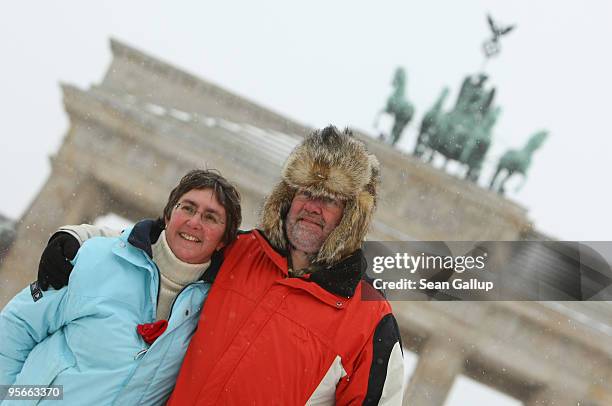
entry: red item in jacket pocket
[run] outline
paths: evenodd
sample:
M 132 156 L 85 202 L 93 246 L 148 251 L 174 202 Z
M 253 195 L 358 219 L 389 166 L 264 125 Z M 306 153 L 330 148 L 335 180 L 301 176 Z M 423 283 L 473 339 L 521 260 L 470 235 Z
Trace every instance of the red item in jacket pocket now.
M 164 333 L 168 325 L 168 320 L 160 320 L 152 323 L 139 324 L 137 327 L 137 331 L 143 338 L 146 343 L 150 345 L 160 336 Z

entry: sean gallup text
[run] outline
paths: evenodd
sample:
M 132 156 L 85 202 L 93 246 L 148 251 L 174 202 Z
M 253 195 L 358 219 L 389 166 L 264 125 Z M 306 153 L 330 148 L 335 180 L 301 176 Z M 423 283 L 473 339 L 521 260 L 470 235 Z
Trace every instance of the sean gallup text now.
M 492 281 L 480 281 L 474 278 L 467 280 L 459 279 L 455 279 L 451 281 L 429 281 L 423 278 L 418 280 L 419 281 L 403 278 L 396 281 L 387 281 L 380 279 L 373 279 L 373 285 L 376 289 L 391 290 L 448 290 L 452 289 L 461 290 L 475 290 L 488 291 L 492 290 L 494 285 Z

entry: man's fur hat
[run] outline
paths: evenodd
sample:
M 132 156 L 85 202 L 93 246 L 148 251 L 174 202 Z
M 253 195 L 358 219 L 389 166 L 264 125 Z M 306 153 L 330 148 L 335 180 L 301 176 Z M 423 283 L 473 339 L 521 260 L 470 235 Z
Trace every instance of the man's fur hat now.
M 275 248 L 286 251 L 288 247 L 288 243 L 285 230 L 285 218 L 298 188 L 307 191 L 314 196 L 322 196 L 345 200 L 345 207 L 341 222 L 331 233 L 323 244 L 314 260 L 313 265 L 327 266 L 335 264 L 360 248 L 368 230 L 376 204 L 377 189 L 380 181 L 379 164 L 375 156 L 369 153 L 362 142 L 353 137 L 351 132 L 347 129 L 341 132 L 331 125 L 322 130 L 314 132 L 292 151 L 283 168 L 281 181 L 274 188 L 264 204 L 261 222 L 261 229 Z

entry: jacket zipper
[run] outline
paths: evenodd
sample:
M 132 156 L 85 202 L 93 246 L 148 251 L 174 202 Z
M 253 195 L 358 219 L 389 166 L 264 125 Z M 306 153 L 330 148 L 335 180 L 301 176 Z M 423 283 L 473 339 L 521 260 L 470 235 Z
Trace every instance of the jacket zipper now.
M 190 283 L 184 286 L 177 294 L 174 298 L 169 312 L 167 321 L 169 322 L 173 311 L 174 305 L 177 299 L 183 292 L 187 288 L 192 285 L 202 282 L 204 282 L 200 280 L 195 281 Z M 154 266 L 158 276 L 158 286 L 157 296 L 154 309 L 155 309 L 155 319 L 157 319 L 157 308 L 159 301 L 160 290 L 161 284 L 161 273 L 157 265 L 151 260 L 150 261 Z
M 173 300 L 168 317 L 168 322 L 171 318 L 174 306 L 178 297 L 182 294 L 184 290 L 193 285 L 197 284 L 201 282 L 203 283 L 203 281 L 199 280 L 197 280 L 186 285 L 179 291 Z

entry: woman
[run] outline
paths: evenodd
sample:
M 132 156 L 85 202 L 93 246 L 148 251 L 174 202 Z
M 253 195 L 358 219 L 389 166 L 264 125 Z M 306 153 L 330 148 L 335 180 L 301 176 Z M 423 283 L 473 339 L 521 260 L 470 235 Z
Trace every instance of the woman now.
M 172 389 L 190 339 L 197 325 L 201 308 L 211 286 L 207 274 L 215 271 L 214 254 L 235 239 L 241 219 L 239 193 L 223 177 L 211 171 L 195 170 L 185 175 L 171 193 L 163 213 L 163 219 L 142 221 L 116 237 L 100 237 L 88 239 L 78 252 L 68 286 L 58 290 L 40 291 L 35 284 L 19 293 L 4 309 L 0 315 L 0 385 L 63 385 L 63 404 L 111 404 L 148 405 L 165 403 Z M 24 405 L 29 403 L 21 400 L 15 404 Z M 1 403 L 10 405 L 10 399 Z

